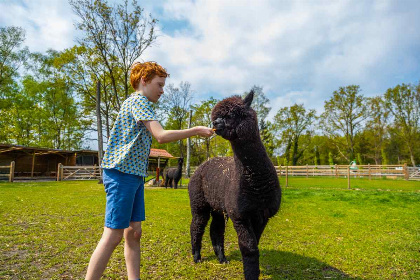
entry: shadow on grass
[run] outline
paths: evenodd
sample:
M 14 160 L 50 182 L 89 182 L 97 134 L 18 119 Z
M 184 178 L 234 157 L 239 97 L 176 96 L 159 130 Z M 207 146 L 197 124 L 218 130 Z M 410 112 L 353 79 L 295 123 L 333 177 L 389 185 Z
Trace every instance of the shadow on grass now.
M 298 280 L 307 279 L 343 279 L 362 280 L 362 278 L 349 275 L 340 270 L 314 258 L 300 255 L 289 252 L 272 250 L 264 250 L 260 250 L 260 262 L 261 276 L 268 276 L 272 279 L 294 279 Z M 240 251 L 237 250 L 226 256 L 229 261 L 236 260 L 241 262 L 241 256 Z M 215 255 L 204 258 L 204 261 L 217 260 L 216 256 Z

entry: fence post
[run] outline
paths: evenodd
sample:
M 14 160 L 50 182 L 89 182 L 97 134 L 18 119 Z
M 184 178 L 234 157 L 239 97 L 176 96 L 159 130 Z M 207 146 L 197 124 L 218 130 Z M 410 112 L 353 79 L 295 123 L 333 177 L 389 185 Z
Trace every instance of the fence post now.
M 347 166 L 347 170 L 348 184 L 348 189 L 350 189 L 350 166 Z
M 12 161 L 10 165 L 10 171 L 9 178 L 9 182 L 13 182 L 14 180 L 14 175 L 15 165 L 15 161 Z
M 404 172 L 404 176 L 405 180 L 408 180 L 409 178 L 409 174 L 407 166 L 407 163 L 404 163 L 404 167 L 403 168 Z
M 288 165 L 286 165 L 286 187 L 288 187 Z
M 308 164 L 306 164 L 306 178 L 308 178 L 309 169 L 308 168 Z
M 368 166 L 369 178 L 369 180 L 371 180 L 371 167 L 369 162 Z
M 338 177 L 338 173 L 337 164 L 335 164 L 335 171 L 336 179 Z
M 279 176 L 281 179 L 282 173 L 281 175 L 282 171 L 282 167 L 280 164 L 279 169 Z
M 61 181 L 61 174 L 62 164 L 60 163 L 58 163 L 57 174 L 57 181 Z

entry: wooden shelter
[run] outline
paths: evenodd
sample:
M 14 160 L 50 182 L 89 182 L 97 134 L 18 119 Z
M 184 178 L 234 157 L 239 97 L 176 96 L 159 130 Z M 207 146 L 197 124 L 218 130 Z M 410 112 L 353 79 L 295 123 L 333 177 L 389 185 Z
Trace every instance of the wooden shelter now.
M 18 145 L 0 144 L 0 166 L 5 166 L 10 165 L 13 160 L 15 163 L 14 175 L 16 179 L 33 178 L 56 178 L 58 165 L 60 163 L 64 166 L 98 166 L 98 151 L 90 150 L 81 150 L 75 151 L 54 149 L 34 147 L 27 147 Z M 154 173 L 159 169 L 163 169 L 167 164 L 169 159 L 174 158 L 172 155 L 165 150 L 161 149 L 151 149 L 150 154 L 148 171 Z M 0 170 L 0 172 L 10 172 L 6 170 Z
M 154 173 L 156 174 L 156 177 L 159 182 L 159 175 L 163 175 L 161 171 L 167 166 L 169 159 L 175 158 L 170 153 L 165 150 L 161 149 L 151 149 L 149 157 L 149 163 L 148 170 L 149 174 Z
M 6 165 L 13 161 L 15 162 L 14 177 L 28 177 L 32 178 L 37 177 L 55 177 L 58 163 L 61 163 L 65 165 L 76 165 L 76 153 L 72 151 L 33 147 L 28 147 L 16 145 L 0 144 L 0 165 Z

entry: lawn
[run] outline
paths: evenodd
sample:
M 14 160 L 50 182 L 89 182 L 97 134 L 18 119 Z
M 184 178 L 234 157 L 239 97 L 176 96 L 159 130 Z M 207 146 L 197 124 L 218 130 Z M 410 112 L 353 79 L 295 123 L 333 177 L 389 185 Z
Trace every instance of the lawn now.
M 321 178 L 298 178 L 290 177 L 288 188 L 284 188 L 281 210 L 269 223 L 261 239 L 260 246 L 261 279 L 420 279 L 420 182 L 385 180 L 352 179 L 352 190 L 347 190 L 347 179 Z M 84 276 L 89 259 L 101 235 L 105 202 L 103 186 L 94 181 L 73 181 L 69 182 L 0 183 L 0 279 L 80 279 Z M 146 188 L 146 220 L 143 225 L 141 279 L 242 279 L 242 264 L 235 233 L 230 220 L 227 227 L 225 248 L 229 264 L 219 265 L 213 252 L 207 228 L 203 242 L 203 263 L 194 264 L 190 253 L 189 226 L 191 217 L 187 190 L 185 186 L 187 181 L 183 180 L 184 187 L 178 190 L 159 188 Z M 103 279 L 126 279 L 122 244 L 115 250 Z M 283 187 L 286 182 L 281 178 Z

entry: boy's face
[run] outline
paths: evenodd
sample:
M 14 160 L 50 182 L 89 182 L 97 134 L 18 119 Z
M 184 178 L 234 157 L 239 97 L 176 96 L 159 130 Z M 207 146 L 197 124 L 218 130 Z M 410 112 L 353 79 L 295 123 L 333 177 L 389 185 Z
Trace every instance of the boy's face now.
M 149 101 L 156 103 L 164 92 L 163 87 L 164 89 L 166 79 L 167 78 L 163 77 L 156 76 L 149 82 L 144 83 L 142 80 L 143 90 L 143 95 L 147 97 Z

